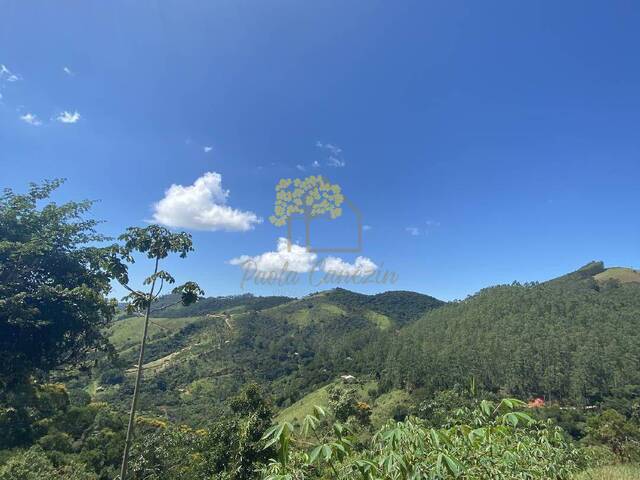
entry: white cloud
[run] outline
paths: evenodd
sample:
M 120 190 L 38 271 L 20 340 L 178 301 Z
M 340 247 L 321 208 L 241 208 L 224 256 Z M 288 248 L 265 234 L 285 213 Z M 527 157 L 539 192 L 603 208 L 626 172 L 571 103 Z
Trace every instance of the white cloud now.
M 12 73 L 4 64 L 0 64 L 0 89 L 6 88 L 7 84 L 21 80 L 20 76 Z M 3 96 L 0 92 L 0 102 L 3 98 Z
M 342 148 L 336 145 L 329 143 L 324 143 L 320 141 L 316 141 L 316 147 L 322 150 L 326 153 L 327 157 L 327 165 L 333 167 L 343 167 L 347 165 L 343 158 L 342 153 L 343 152 Z
M 297 164 L 296 167 L 297 170 L 301 171 L 305 171 L 306 169 L 303 165 Z
M 211 152 L 213 149 L 213 147 L 209 146 L 204 146 L 203 149 L 204 152 L 207 153 Z
M 346 166 L 346 162 L 335 156 L 329 156 L 328 159 L 328 165 L 334 167 L 342 167 Z
M 353 264 L 346 262 L 340 258 L 334 257 L 327 257 L 324 261 L 322 267 L 325 272 L 335 275 L 346 276 L 365 276 L 374 273 L 378 268 L 376 264 L 373 261 L 366 257 L 358 256 Z
M 21 78 L 20 76 L 12 73 L 4 64 L 0 64 L 0 80 L 2 80 L 8 82 L 15 82 L 20 80 Z
M 312 271 L 316 265 L 317 261 L 317 254 L 308 251 L 306 248 L 296 244 L 292 244 L 289 252 L 288 239 L 281 237 L 278 239 L 276 251 L 271 251 L 255 256 L 242 255 L 229 261 L 230 264 L 240 266 L 244 269 L 263 273 L 280 272 L 287 271 L 299 273 L 304 273 Z
M 153 220 L 166 226 L 215 231 L 247 231 L 253 229 L 255 224 L 263 222 L 255 213 L 248 211 L 242 211 L 226 205 L 229 195 L 229 191 L 222 188 L 222 178 L 220 174 L 215 172 L 207 172 L 202 176 L 198 178 L 193 185 L 185 186 L 174 184 L 165 192 L 164 198 L 154 204 Z
M 405 230 L 409 235 L 414 236 L 429 235 L 430 232 L 440 227 L 440 222 L 432 220 L 428 220 L 425 222 L 426 228 L 415 227 L 415 226 L 406 227 Z
M 280 273 L 284 272 L 307 273 L 313 271 L 321 271 L 338 276 L 362 276 L 369 275 L 377 270 L 377 265 L 368 258 L 360 256 L 356 258 L 354 263 L 350 263 L 340 258 L 331 256 L 324 259 L 318 259 L 318 255 L 297 244 L 292 244 L 290 249 L 287 238 L 279 237 L 277 244 L 276 251 L 270 251 L 254 256 L 244 255 L 231 259 L 229 263 L 255 273 Z
M 69 67 L 65 66 L 63 68 L 63 72 L 69 76 L 73 76 L 75 75 L 74 73 Z
M 333 154 L 335 155 L 339 155 L 342 153 L 342 149 L 338 146 L 334 145 L 330 143 L 322 143 L 321 141 L 317 141 L 316 143 L 316 147 L 327 150 Z
M 33 126 L 38 126 L 42 125 L 42 123 L 40 119 L 38 119 L 37 115 L 31 113 L 27 113 L 19 117 L 21 120 Z
M 317 160 L 313 162 L 312 165 L 313 168 L 319 168 L 320 166 L 320 164 Z
M 62 111 L 56 118 L 56 120 L 62 123 L 69 124 L 73 124 L 79 121 L 81 117 L 81 116 L 77 110 L 73 113 L 66 111 Z

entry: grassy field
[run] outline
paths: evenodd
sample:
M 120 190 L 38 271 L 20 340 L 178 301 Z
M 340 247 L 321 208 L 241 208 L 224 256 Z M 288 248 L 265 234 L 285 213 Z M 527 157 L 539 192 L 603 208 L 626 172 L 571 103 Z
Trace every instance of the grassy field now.
M 640 283 L 640 271 L 628 268 L 614 267 L 606 270 L 594 276 L 595 280 L 599 282 L 604 282 L 608 280 L 617 280 L 622 283 Z
M 403 390 L 393 390 L 384 394 L 383 394 L 376 398 L 372 406 L 371 422 L 374 427 L 378 428 L 385 424 L 393 415 L 396 408 L 409 404 L 410 396 Z
M 279 413 L 276 419 L 276 423 L 287 421 L 289 422 L 302 421 L 306 415 L 313 413 L 313 407 L 316 405 L 326 407 L 328 403 L 328 393 L 327 391 L 329 384 L 312 392 Z
M 327 408 L 328 404 L 328 388 L 332 385 L 343 383 L 340 379 L 333 383 L 320 388 L 310 393 L 295 403 L 280 412 L 276 418 L 277 423 L 287 421 L 292 423 L 301 422 L 305 416 L 313 413 L 313 408 L 315 405 Z M 362 384 L 358 384 L 352 385 L 357 389 L 359 398 L 367 402 L 371 402 L 367 391 L 377 388 L 377 383 L 373 381 Z
M 603 467 L 586 471 L 576 477 L 575 480 L 640 480 L 640 467 L 633 465 L 617 465 L 615 466 L 611 466 Z
M 140 317 L 132 317 L 116 321 L 109 329 L 109 339 L 118 351 L 122 351 L 133 346 L 137 346 L 140 341 L 143 329 L 144 319 Z M 149 339 L 153 340 L 158 337 L 168 336 L 178 331 L 182 328 L 191 323 L 199 320 L 203 317 L 186 317 L 184 318 L 152 318 L 152 322 L 149 326 Z
M 392 326 L 393 322 L 389 317 L 383 314 L 379 313 L 369 310 L 365 311 L 365 318 L 376 325 L 382 330 L 388 329 Z

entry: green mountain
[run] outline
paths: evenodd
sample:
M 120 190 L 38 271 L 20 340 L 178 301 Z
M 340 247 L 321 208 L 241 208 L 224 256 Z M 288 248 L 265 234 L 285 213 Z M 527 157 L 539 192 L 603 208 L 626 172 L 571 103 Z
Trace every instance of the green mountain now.
M 254 381 L 264 385 L 274 398 L 278 406 L 284 408 L 308 393 L 344 374 L 370 374 L 380 360 L 370 348 L 380 337 L 392 334 L 419 318 L 427 311 L 441 307 L 445 303 L 432 297 L 412 292 L 388 292 L 376 295 L 364 295 L 340 289 L 313 294 L 302 298 L 244 296 L 205 299 L 190 307 L 169 307 L 151 320 L 145 366 L 145 381 L 141 398 L 141 408 L 152 413 L 160 412 L 174 419 L 193 422 L 205 415 L 208 409 L 235 394 L 243 385 Z M 90 389 L 98 398 L 126 407 L 132 388 L 132 372 L 136 362 L 142 318 L 123 317 L 110 328 L 110 339 L 119 354 L 120 362 L 115 368 L 106 364 L 98 368 L 97 378 Z M 173 298 L 164 298 L 156 305 L 161 307 L 175 303 Z
M 640 283 L 631 280 L 630 269 L 605 269 L 601 262 L 594 262 L 572 273 L 545 283 L 503 285 L 485 289 L 463 301 L 453 303 L 427 314 L 400 332 L 389 347 L 384 370 L 384 381 L 397 388 L 437 390 L 467 383 L 472 377 L 486 389 L 526 398 L 536 396 L 571 402 L 588 403 L 596 402 L 625 388 L 636 388 L 640 383 Z
M 285 409 L 344 375 L 352 375 L 366 382 L 375 382 L 377 393 L 402 392 L 420 396 L 468 383 L 472 377 L 486 391 L 525 398 L 536 396 L 573 403 L 593 403 L 640 384 L 640 285 L 633 269 L 605 268 L 602 262 L 593 262 L 569 274 L 543 283 L 514 284 L 489 287 L 462 301 L 447 303 L 415 292 L 387 292 L 376 295 L 365 295 L 338 288 L 300 298 L 243 296 L 205 299 L 192 307 L 169 307 L 151 321 L 141 408 L 150 413 L 161 413 L 172 419 L 194 423 L 250 382 L 260 383 L 274 399 L 277 408 Z M 106 364 L 99 366 L 90 390 L 95 396 L 126 408 L 132 389 L 132 376 L 142 324 L 141 318 L 122 318 L 110 328 L 110 338 L 119 353 L 120 363 L 115 367 Z M 173 298 L 163 298 L 164 305 L 173 303 Z

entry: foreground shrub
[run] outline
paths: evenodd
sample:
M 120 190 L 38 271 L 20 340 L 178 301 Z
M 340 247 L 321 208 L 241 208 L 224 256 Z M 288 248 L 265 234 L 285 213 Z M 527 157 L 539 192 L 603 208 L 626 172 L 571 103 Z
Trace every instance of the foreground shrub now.
M 410 418 L 403 422 L 392 422 L 383 427 L 363 448 L 357 447 L 357 440 L 346 427 L 339 423 L 333 423 L 331 434 L 323 434 L 321 420 L 326 414 L 321 408 L 305 419 L 301 429 L 297 432 L 289 422 L 275 426 L 268 430 L 264 438 L 266 445 L 276 447 L 278 454 L 263 472 L 263 478 L 270 480 L 321 479 L 405 480 L 458 478 L 465 479 L 568 479 L 588 462 L 588 458 L 567 442 L 561 429 L 548 423 L 538 422 L 522 411 L 525 403 L 512 399 L 506 399 L 497 404 L 484 400 L 469 418 L 469 412 L 461 411 L 459 415 L 472 421 L 437 429 L 431 428 L 422 420 Z M 312 435 L 317 441 L 310 442 Z
M 41 480 L 45 479 L 56 480 L 95 480 L 98 478 L 94 474 L 87 472 L 85 468 L 80 464 L 73 462 L 56 468 L 40 447 L 33 447 L 30 449 L 20 453 L 12 457 L 4 466 L 0 467 L 0 480 Z

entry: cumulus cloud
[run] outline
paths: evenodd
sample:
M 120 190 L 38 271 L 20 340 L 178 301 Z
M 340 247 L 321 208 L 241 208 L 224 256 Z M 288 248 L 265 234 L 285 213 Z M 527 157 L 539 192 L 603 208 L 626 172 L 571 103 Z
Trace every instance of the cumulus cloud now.
M 374 273 L 378 267 L 372 260 L 366 257 L 358 256 L 353 263 L 349 263 L 338 257 L 327 257 L 324 261 L 322 267 L 325 272 L 335 275 L 346 276 L 365 276 Z
M 62 123 L 69 124 L 73 124 L 79 121 L 81 117 L 81 116 L 78 111 L 76 111 L 72 113 L 67 111 L 62 111 L 56 118 L 56 120 Z
M 209 146 L 204 146 L 203 149 L 204 152 L 207 153 L 211 152 L 213 149 L 213 147 Z
M 370 275 L 378 269 L 377 265 L 369 258 L 360 256 L 355 259 L 354 263 L 350 263 L 340 258 L 331 256 L 324 259 L 319 259 L 317 254 L 298 244 L 291 244 L 291 249 L 286 238 L 280 237 L 277 242 L 276 250 L 267 252 L 254 256 L 244 255 L 231 259 L 229 263 L 257 273 L 279 273 L 284 272 L 307 273 L 313 271 L 322 271 L 337 276 L 363 276 Z
M 174 184 L 166 190 L 164 198 L 154 204 L 153 220 L 167 226 L 213 231 L 247 231 L 253 229 L 256 224 L 263 222 L 255 213 L 232 208 L 226 204 L 229 196 L 229 191 L 222 188 L 222 178 L 220 174 L 215 172 L 206 172 L 203 176 L 199 177 L 192 185 L 186 186 Z
M 20 119 L 26 123 L 31 125 L 34 126 L 38 126 L 42 125 L 42 124 L 41 120 L 37 117 L 37 115 L 31 113 L 27 113 L 21 116 L 20 115 Z
M 315 268 L 317 261 L 317 254 L 308 251 L 306 248 L 296 244 L 292 244 L 289 252 L 288 241 L 286 238 L 280 237 L 277 243 L 276 251 L 271 251 L 255 256 L 242 255 L 229 261 L 230 264 L 240 266 L 245 269 L 263 273 L 267 273 L 289 271 L 299 273 L 305 273 L 310 271 Z

